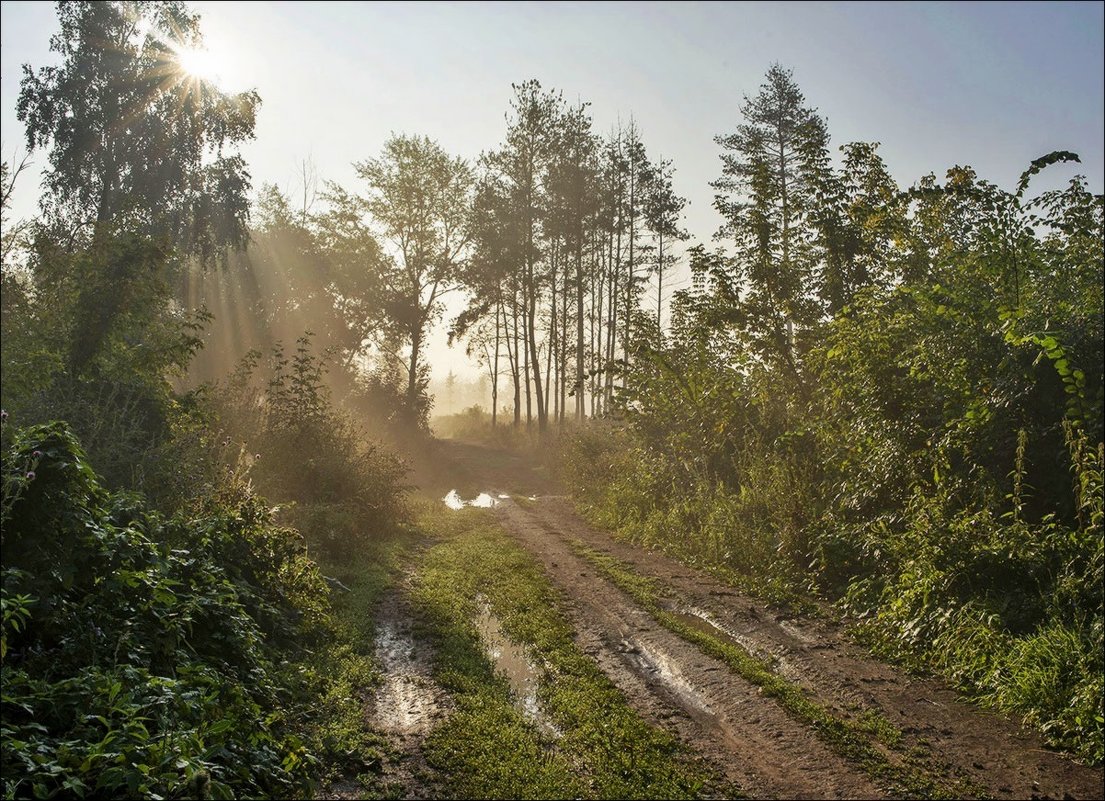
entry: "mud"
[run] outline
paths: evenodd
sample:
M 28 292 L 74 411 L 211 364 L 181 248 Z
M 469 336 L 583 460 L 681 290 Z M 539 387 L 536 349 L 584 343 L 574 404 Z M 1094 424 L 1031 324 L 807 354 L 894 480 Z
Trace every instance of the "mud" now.
M 509 501 L 496 507 L 507 529 L 535 554 L 557 584 L 567 590 L 572 605 L 569 613 L 580 647 L 593 658 L 638 711 L 674 732 L 682 741 L 713 763 L 726 779 L 750 795 L 801 798 L 867 798 L 886 794 L 861 771 L 841 760 L 760 693 L 758 688 L 732 675 L 724 663 L 707 656 L 661 626 L 617 589 L 594 573 L 561 537 L 550 537 L 532 511 Z
M 451 443 L 444 446 L 458 472 L 495 495 L 530 496 L 536 499 L 522 504 L 502 498 L 494 510 L 507 530 L 541 562 L 552 579 L 568 596 L 578 641 L 641 713 L 674 731 L 683 741 L 716 764 L 725 777 L 753 797 L 875 797 L 892 793 L 830 750 L 812 731 L 791 719 L 777 705 L 731 671 L 659 625 L 631 599 L 599 575 L 570 548 L 573 539 L 610 554 L 671 591 L 669 611 L 716 636 L 724 637 L 758 656 L 824 706 L 846 719 L 877 712 L 903 732 L 902 749 L 922 756 L 928 772 L 939 780 L 967 780 L 983 794 L 999 798 L 1102 798 L 1104 774 L 1047 748 L 1041 737 L 1007 717 L 970 705 L 939 680 L 914 677 L 876 660 L 848 638 L 845 627 L 826 620 L 800 618 L 743 595 L 713 577 L 646 549 L 616 540 L 586 523 L 542 472 L 529 470 L 521 458 L 473 445 Z
M 366 715 L 369 727 L 387 735 L 392 750 L 383 761 L 380 778 L 385 786 L 402 787 L 406 797 L 434 797 L 437 789 L 426 779 L 431 773 L 422 754 L 422 742 L 426 734 L 442 722 L 451 709 L 448 696 L 432 677 L 432 652 L 427 644 L 416 637 L 412 627 L 413 615 L 406 602 L 405 586 L 401 586 L 384 597 L 376 613 L 375 657 L 382 674 L 381 683 L 366 705 Z

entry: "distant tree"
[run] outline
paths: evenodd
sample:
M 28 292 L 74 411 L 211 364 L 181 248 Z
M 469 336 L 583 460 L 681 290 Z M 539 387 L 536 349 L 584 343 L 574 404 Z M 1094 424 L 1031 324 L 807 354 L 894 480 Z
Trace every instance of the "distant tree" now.
M 675 193 L 672 182 L 674 170 L 671 162 L 661 159 L 648 174 L 644 214 L 646 226 L 653 234 L 657 243 L 655 267 L 657 275 L 657 312 L 656 321 L 658 338 L 662 331 L 661 317 L 663 297 L 663 281 L 665 269 L 673 265 L 675 260 L 669 251 L 673 241 L 685 241 L 689 235 L 680 225 L 680 216 L 688 201 Z M 665 252 L 666 243 L 669 249 Z
M 454 412 L 454 397 L 457 380 L 454 373 L 451 368 L 445 379 L 446 397 L 446 404 L 450 413 Z
M 521 377 L 517 337 L 509 336 L 509 311 L 514 310 L 513 320 L 517 323 L 518 239 L 513 230 L 514 220 L 509 206 L 505 181 L 494 167 L 494 157 L 486 154 L 480 160 L 480 176 L 476 183 L 469 227 L 471 234 L 471 252 L 462 269 L 461 280 L 469 295 L 469 304 L 452 323 L 449 334 L 449 345 L 461 338 L 468 338 L 467 352 L 485 359 L 492 381 L 492 426 L 497 424 L 497 399 L 500 362 L 504 348 L 514 391 L 514 425 L 520 424 Z M 487 316 L 494 316 L 493 324 L 485 325 Z
M 584 300 L 587 286 L 585 258 L 591 244 L 591 234 L 596 220 L 599 196 L 597 191 L 598 157 L 598 139 L 593 132 L 587 102 L 568 107 L 561 104 L 552 120 L 550 132 L 553 141 L 545 177 L 547 200 L 542 228 L 547 252 L 550 311 L 550 347 L 545 349 L 552 365 L 553 416 L 561 424 L 566 414 L 565 407 L 569 386 L 580 387 L 585 373 L 586 345 L 584 334 Z M 583 392 L 576 392 L 576 417 L 583 415 Z M 575 340 L 575 368 L 569 369 L 573 335 Z
M 80 242 L 90 226 L 100 229 L 109 222 L 132 233 L 164 237 L 180 253 L 210 261 L 229 246 L 242 247 L 247 240 L 249 173 L 234 147 L 253 136 L 258 95 L 253 91 L 230 95 L 186 70 L 179 54 L 202 47 L 199 17 L 175 0 L 171 2 L 62 2 L 56 6 L 61 30 L 51 38 L 51 50 L 61 55 L 62 65 L 40 68 L 37 73 L 26 64 L 17 105 L 18 120 L 25 123 L 28 150 L 50 149 L 42 207 L 48 221 L 62 225 Z
M 518 283 L 521 294 L 521 326 L 527 408 L 527 425 L 531 417 L 531 399 L 535 397 L 539 431 L 547 429 L 548 415 L 538 353 L 537 313 L 544 280 L 542 273 L 542 226 L 547 205 L 547 188 L 544 180 L 545 172 L 556 144 L 554 128 L 562 103 L 560 93 L 542 90 L 540 82 L 531 79 L 512 86 L 516 95 L 512 98 L 505 145 L 492 156 L 493 166 L 502 174 L 506 197 L 514 219 L 511 229 L 516 239 L 515 247 L 519 257 Z M 515 320 L 516 336 L 519 324 Z

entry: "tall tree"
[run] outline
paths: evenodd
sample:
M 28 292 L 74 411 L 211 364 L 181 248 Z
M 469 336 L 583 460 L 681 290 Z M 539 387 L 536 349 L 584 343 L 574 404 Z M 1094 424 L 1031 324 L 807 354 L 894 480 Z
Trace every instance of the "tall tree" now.
M 17 105 L 18 119 L 25 123 L 28 150 L 47 149 L 46 189 L 41 200 L 44 223 L 54 234 L 41 240 L 54 251 L 94 251 L 98 256 L 82 261 L 91 271 L 78 280 L 69 364 L 74 374 L 82 374 L 97 355 L 125 307 L 126 287 L 147 286 L 152 274 L 166 287 L 164 269 L 184 256 L 196 256 L 208 263 L 247 243 L 249 174 L 236 146 L 253 135 L 258 96 L 254 91 L 230 96 L 185 69 L 186 54 L 203 46 L 198 16 L 177 2 L 77 2 L 57 4 L 60 31 L 51 38 L 51 49 L 62 57 L 60 65 L 33 70 L 26 64 Z M 67 280 L 66 270 L 47 270 L 44 265 L 67 263 L 65 259 L 38 259 L 37 279 L 41 286 L 54 279 Z M 146 250 L 143 258 L 120 259 L 108 254 L 135 253 L 144 238 Z M 131 239 L 129 244 L 113 241 L 120 236 Z
M 50 150 L 42 207 L 48 221 L 59 224 L 81 242 L 91 229 L 112 223 L 131 232 L 163 237 L 180 253 L 212 260 L 229 246 L 242 247 L 247 240 L 249 175 L 236 147 L 253 135 L 259 96 L 253 91 L 230 95 L 187 70 L 180 55 L 203 47 L 198 15 L 176 2 L 59 2 L 57 8 L 61 30 L 51 38 L 51 50 L 61 55 L 62 64 L 34 71 L 26 64 L 17 106 L 18 119 L 26 124 L 27 148 Z
M 829 137 L 823 119 L 807 105 L 790 72 L 776 63 L 769 70 L 757 96 L 745 98 L 741 111 L 744 121 L 733 134 L 715 137 L 715 141 L 724 148 L 722 176 L 710 185 L 718 190 L 714 205 L 726 220 L 717 238 L 732 238 L 736 244 L 738 276 L 746 291 L 743 301 L 750 319 L 763 334 L 760 342 L 766 354 L 797 370 L 794 349 L 797 329 L 810 328 L 820 316 L 815 292 L 816 258 L 810 216 L 818 201 L 819 173 Z
M 575 324 L 575 365 L 573 381 L 576 419 L 582 420 L 584 413 L 585 342 L 584 335 L 585 256 L 598 209 L 598 141 L 592 130 L 586 103 L 563 110 L 557 120 L 557 144 L 549 169 L 550 215 L 550 232 L 563 242 L 561 302 L 561 329 L 559 333 L 560 357 L 556 367 L 559 381 L 560 421 L 565 416 L 564 401 L 567 387 L 570 310 L 574 304 Z
M 648 174 L 644 213 L 646 225 L 656 240 L 655 268 L 657 275 L 657 347 L 661 346 L 662 322 L 663 282 L 665 270 L 675 264 L 670 248 L 678 241 L 685 241 L 689 235 L 680 225 L 681 214 L 688 201 L 675 193 L 672 181 L 675 170 L 670 160 L 661 159 Z
M 404 347 L 408 347 L 406 403 L 411 422 L 420 422 L 427 411 L 423 399 L 429 375 L 423 352 L 426 334 L 443 312 L 442 296 L 457 286 L 460 267 L 471 237 L 469 221 L 474 173 L 463 159 L 452 157 L 427 136 L 392 136 L 385 144 L 380 157 L 355 164 L 356 172 L 367 184 L 368 192 L 360 201 L 383 237 L 392 244 L 397 260 L 384 282 L 388 316 L 402 333 Z
M 548 420 L 548 410 L 545 403 L 537 340 L 537 311 L 544 281 L 541 271 L 543 253 L 541 248 L 542 224 L 546 202 L 545 172 L 555 141 L 553 129 L 562 101 L 558 93 L 543 91 L 539 82 L 532 79 L 513 86 L 516 95 L 512 99 L 506 142 L 499 156 L 498 166 L 508 182 L 510 201 L 517 219 L 521 264 L 521 279 L 526 371 L 530 375 L 526 382 L 527 400 L 532 377 L 539 430 L 545 431 Z

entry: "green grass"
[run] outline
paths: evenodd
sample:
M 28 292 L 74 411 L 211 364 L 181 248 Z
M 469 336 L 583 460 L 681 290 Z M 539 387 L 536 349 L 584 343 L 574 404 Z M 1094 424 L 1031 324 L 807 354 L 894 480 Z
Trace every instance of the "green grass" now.
M 869 710 L 856 721 L 842 719 L 825 707 L 809 698 L 800 687 L 778 675 L 765 663 L 737 645 L 691 626 L 664 609 L 661 603 L 662 593 L 652 581 L 634 572 L 615 558 L 597 551 L 576 540 L 571 543 L 574 550 L 648 611 L 657 622 L 696 646 L 703 652 L 725 662 L 733 672 L 762 689 L 765 695 L 774 699 L 791 717 L 810 728 L 835 752 L 857 765 L 895 794 L 929 798 L 955 798 L 981 795 L 982 789 L 959 780 L 939 781 L 905 755 L 899 760 L 892 760 L 885 751 L 900 748 L 901 732 L 876 710 Z
M 437 512 L 423 517 L 438 541 L 425 555 L 415 579 L 413 599 L 436 651 L 436 678 L 452 696 L 456 707 L 448 719 L 426 741 L 427 761 L 443 774 L 453 795 L 460 797 L 523 798 L 614 798 L 637 797 L 692 798 L 704 791 L 711 776 L 670 734 L 643 721 L 593 662 L 575 647 L 570 626 L 560 611 L 562 600 L 533 559 L 498 528 L 489 512 L 467 509 L 445 516 Z M 508 686 L 486 659 L 474 625 L 478 594 L 486 598 L 501 621 L 504 633 L 522 646 L 543 674 L 538 696 L 542 710 L 563 735 L 553 741 L 513 705 Z

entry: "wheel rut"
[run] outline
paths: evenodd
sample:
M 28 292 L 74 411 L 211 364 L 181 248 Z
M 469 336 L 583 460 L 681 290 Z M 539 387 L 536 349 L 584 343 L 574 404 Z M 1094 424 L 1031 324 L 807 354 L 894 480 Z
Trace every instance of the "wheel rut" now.
M 674 609 L 703 614 L 724 631 L 732 632 L 746 648 L 840 717 L 854 720 L 866 711 L 878 713 L 902 732 L 902 749 L 927 754 L 922 760 L 935 775 L 969 782 L 994 798 L 1101 798 L 1105 788 L 1105 777 L 1101 768 L 1090 768 L 1047 748 L 1041 737 L 1003 716 L 966 703 L 956 692 L 936 679 L 914 677 L 874 659 L 847 637 L 843 627 L 830 621 L 797 617 L 745 596 L 703 572 L 689 568 L 664 555 L 614 539 L 582 520 L 565 497 L 544 496 L 528 507 L 529 524 L 550 541 L 576 540 L 619 559 L 640 575 L 653 579 L 672 592 Z
M 589 654 L 636 708 L 655 722 L 674 730 L 683 742 L 714 764 L 728 781 L 738 785 L 745 794 L 758 797 L 826 798 L 869 798 L 887 795 L 862 770 L 837 756 L 809 730 L 793 720 L 754 685 L 731 673 L 724 663 L 706 655 L 663 627 L 575 553 L 566 539 L 550 533 L 535 512 L 506 499 L 495 508 L 503 524 L 539 561 L 570 600 L 569 612 L 581 649 Z

